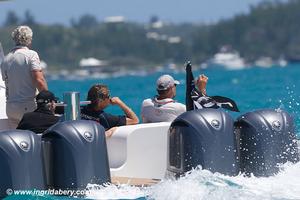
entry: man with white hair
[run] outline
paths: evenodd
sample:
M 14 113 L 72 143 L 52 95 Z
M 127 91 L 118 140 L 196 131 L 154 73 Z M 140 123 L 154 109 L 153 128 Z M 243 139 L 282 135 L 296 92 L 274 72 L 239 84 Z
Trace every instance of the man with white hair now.
M 8 118 L 8 122 L 11 129 L 16 128 L 22 117 L 24 113 L 32 111 L 36 109 L 35 97 L 38 91 L 42 91 L 48 89 L 46 81 L 40 64 L 40 60 L 38 54 L 34 51 L 29 49 L 31 45 L 33 33 L 30 27 L 26 26 L 19 26 L 15 29 L 14 29 L 11 35 L 14 41 L 16 46 L 7 54 L 1 66 L 2 79 L 5 81 L 6 91 L 6 111 Z
M 174 98 L 176 95 L 176 86 L 180 83 L 171 76 L 166 74 L 159 77 L 156 83 L 156 88 L 158 95 L 153 98 L 145 99 L 142 104 L 141 114 L 143 123 L 164 122 L 170 122 L 174 120 L 178 116 L 186 111 L 186 106 L 183 104 L 175 101 Z M 196 85 L 200 91 L 204 94 L 206 94 L 206 86 L 208 78 L 204 75 L 200 75 L 196 81 Z

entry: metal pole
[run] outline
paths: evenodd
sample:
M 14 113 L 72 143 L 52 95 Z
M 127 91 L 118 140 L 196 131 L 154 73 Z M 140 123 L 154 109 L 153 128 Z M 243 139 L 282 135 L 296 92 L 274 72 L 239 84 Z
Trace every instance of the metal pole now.
M 64 104 L 66 105 L 64 111 L 64 117 L 65 121 L 76 120 L 80 120 L 80 93 L 78 92 L 65 92 L 64 95 Z

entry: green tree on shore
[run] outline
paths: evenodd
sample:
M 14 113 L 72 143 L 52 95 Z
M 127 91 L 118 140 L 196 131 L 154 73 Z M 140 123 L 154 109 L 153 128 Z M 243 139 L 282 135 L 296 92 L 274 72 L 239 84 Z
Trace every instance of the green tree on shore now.
M 262 56 L 269 56 L 276 59 L 282 55 L 288 58 L 295 59 L 300 58 L 300 28 L 298 20 L 300 15 L 300 1 L 296 0 L 288 1 L 267 1 L 251 7 L 249 14 L 241 14 L 226 20 L 222 20 L 215 24 L 193 24 L 189 23 L 177 24 L 167 24 L 160 28 L 152 28 L 150 24 L 160 20 L 157 16 L 152 17 L 149 24 L 141 24 L 132 22 L 112 23 L 99 22 L 94 16 L 87 14 L 80 17 L 77 20 L 71 19 L 71 26 L 66 26 L 57 24 L 51 25 L 45 25 L 38 23 L 32 14 L 26 10 L 24 17 L 20 18 L 15 12 L 9 11 L 3 25 L 0 29 L 0 40 L 6 52 L 11 48 L 13 44 L 10 38 L 10 33 L 15 26 L 22 23 L 32 26 L 34 33 L 34 37 L 33 48 L 39 51 L 41 58 L 47 62 L 49 66 L 73 68 L 77 67 L 81 58 L 93 57 L 109 61 L 111 66 L 125 66 L 129 67 L 146 66 L 151 66 L 171 62 L 183 64 L 187 59 L 192 59 L 194 63 L 200 63 L 208 59 L 212 56 L 224 45 L 229 45 L 241 53 L 248 61 L 252 61 Z M 179 42 L 171 43 L 170 37 L 176 37 L 181 38 Z

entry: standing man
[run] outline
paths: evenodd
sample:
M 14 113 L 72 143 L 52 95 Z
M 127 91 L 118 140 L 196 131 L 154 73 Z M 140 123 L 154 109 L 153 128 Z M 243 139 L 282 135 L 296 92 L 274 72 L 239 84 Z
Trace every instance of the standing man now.
M 186 106 L 183 104 L 175 101 L 174 99 L 176 95 L 176 86 L 180 83 L 171 76 L 166 74 L 159 77 L 156 83 L 156 89 L 158 94 L 153 98 L 145 99 L 142 104 L 141 113 L 143 123 L 164 122 L 170 122 L 174 120 L 178 116 L 186 111 Z M 197 88 L 204 94 L 206 95 L 206 86 L 208 79 L 205 75 L 200 75 L 197 80 L 196 83 Z
M 14 41 L 16 46 L 11 50 L 5 58 L 1 66 L 2 79 L 5 81 L 6 91 L 6 111 L 8 118 L 9 127 L 12 129 L 16 128 L 22 117 L 24 113 L 32 111 L 36 109 L 35 97 L 38 91 L 48 90 L 47 84 L 40 64 L 40 60 L 38 54 L 34 51 L 29 49 L 31 46 L 33 33 L 30 27 L 26 26 L 19 26 L 15 29 L 14 29 L 11 35 Z

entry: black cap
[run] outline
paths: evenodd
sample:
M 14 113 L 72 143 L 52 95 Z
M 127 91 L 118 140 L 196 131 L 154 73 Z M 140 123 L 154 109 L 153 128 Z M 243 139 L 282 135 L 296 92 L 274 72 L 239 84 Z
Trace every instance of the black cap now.
M 52 101 L 53 101 L 57 102 L 58 98 L 56 97 L 55 96 L 52 92 L 45 90 L 43 91 L 42 91 L 36 96 L 36 100 L 37 104 L 44 104 L 44 103 L 46 104 Z

